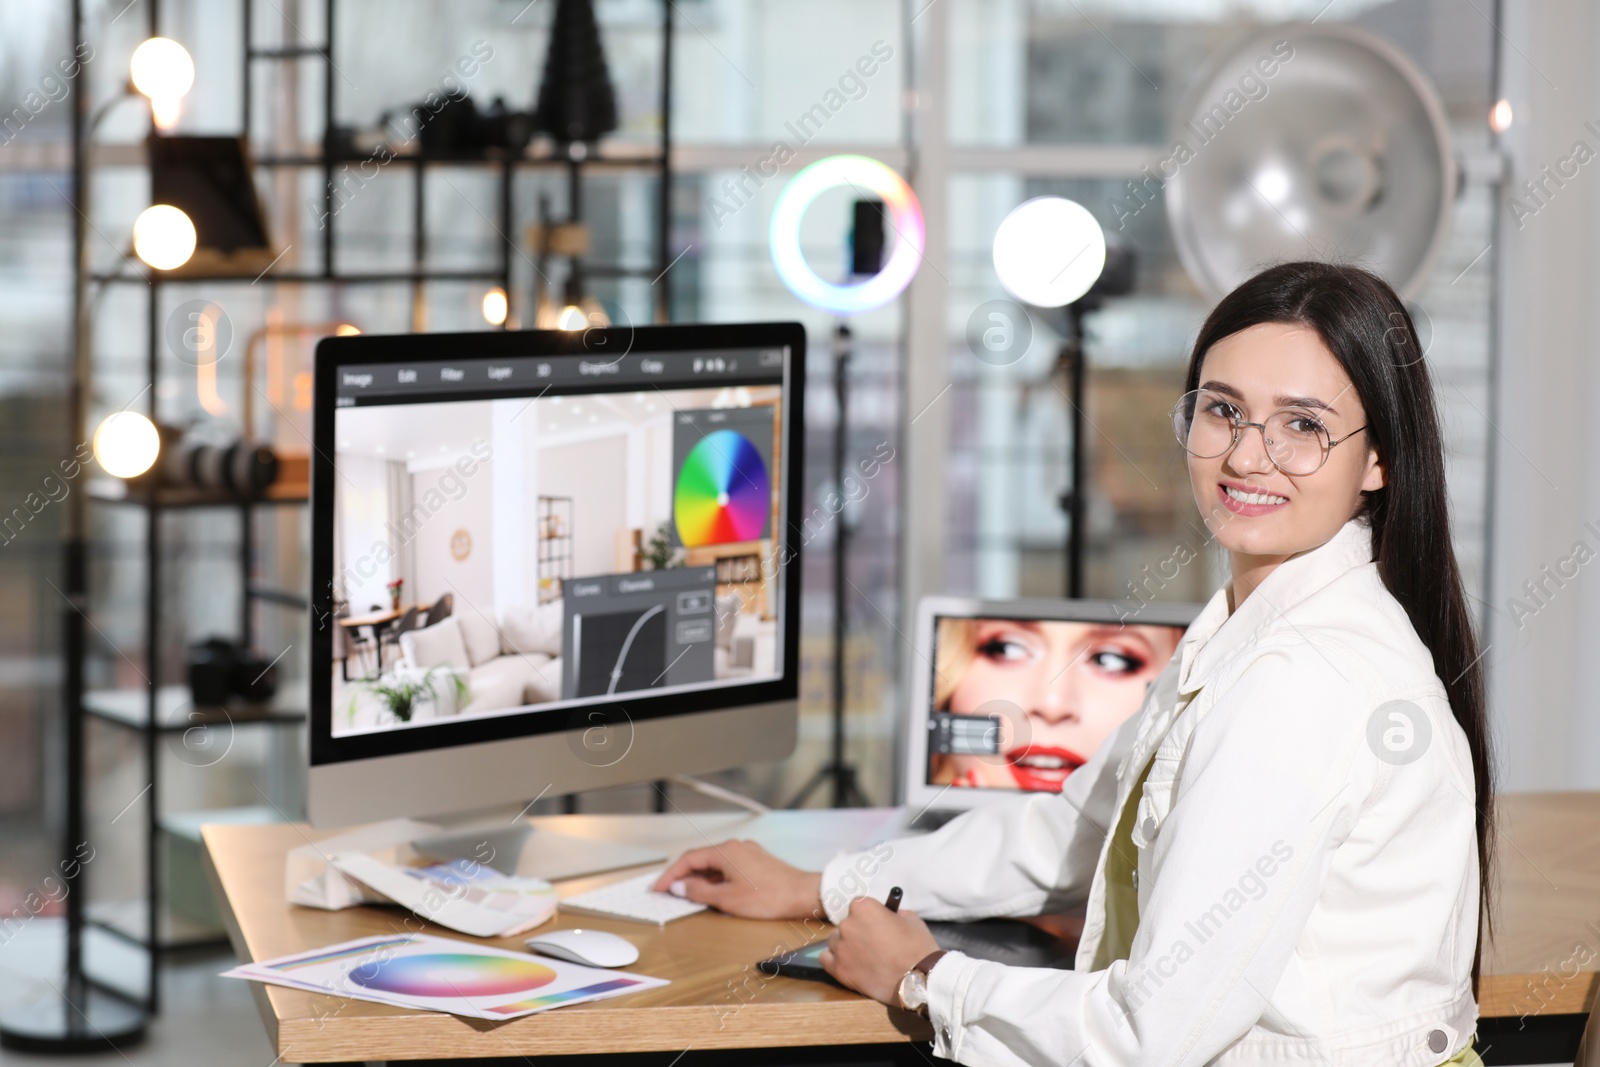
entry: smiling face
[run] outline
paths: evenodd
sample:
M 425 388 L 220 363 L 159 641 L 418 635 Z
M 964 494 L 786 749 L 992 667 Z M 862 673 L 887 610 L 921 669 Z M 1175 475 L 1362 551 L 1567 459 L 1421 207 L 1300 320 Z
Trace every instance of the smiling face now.
M 1309 475 L 1286 476 L 1269 460 L 1261 432 L 1246 426 L 1233 450 L 1215 458 L 1187 457 L 1192 490 L 1202 517 L 1220 544 L 1233 555 L 1235 577 L 1250 569 L 1248 561 L 1258 558 L 1280 560 L 1326 543 L 1361 508 L 1362 494 L 1383 487 L 1386 478 L 1368 432 L 1358 433 L 1330 450 L 1323 466 Z M 1282 408 L 1321 423 L 1334 442 L 1367 424 L 1366 412 L 1347 374 L 1313 329 L 1295 324 L 1265 323 L 1246 328 L 1213 344 L 1203 357 L 1197 386 L 1227 396 L 1240 418 L 1260 423 Z M 1229 486 L 1242 493 L 1271 496 L 1268 503 L 1249 504 L 1228 493 Z
M 964 673 L 952 688 L 945 710 L 961 714 L 997 715 L 1001 718 L 1000 757 L 959 755 L 936 757 L 932 783 L 1058 792 L 1065 779 L 1093 755 L 1112 732 L 1140 708 L 1148 684 L 1166 667 L 1182 635 L 1180 627 L 995 619 L 979 619 L 970 624 L 971 656 Z

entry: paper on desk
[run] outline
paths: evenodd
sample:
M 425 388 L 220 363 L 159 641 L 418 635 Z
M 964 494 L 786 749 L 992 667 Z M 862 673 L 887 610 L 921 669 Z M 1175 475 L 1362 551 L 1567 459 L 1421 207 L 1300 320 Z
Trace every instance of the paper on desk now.
M 481 937 L 512 936 L 544 923 L 557 911 L 558 895 L 549 883 L 540 879 L 508 876 L 474 861 L 462 860 L 422 868 L 391 865 L 364 853 L 335 853 L 328 858 L 335 868 L 430 921 L 463 933 Z
M 439 1011 L 461 1016 L 491 1020 L 507 1020 L 569 1004 L 614 997 L 669 984 L 665 979 L 594 968 L 431 935 L 399 934 L 363 938 L 304 953 L 238 966 L 221 975 L 407 1008 Z
M 401 817 L 362 827 L 292 849 L 287 855 L 285 886 L 286 898 L 293 904 L 332 910 L 338 910 L 368 903 L 383 903 L 384 898 L 333 868 L 327 858 L 330 853 L 367 852 L 384 862 L 403 863 L 417 856 L 409 842 L 440 831 L 437 826 Z

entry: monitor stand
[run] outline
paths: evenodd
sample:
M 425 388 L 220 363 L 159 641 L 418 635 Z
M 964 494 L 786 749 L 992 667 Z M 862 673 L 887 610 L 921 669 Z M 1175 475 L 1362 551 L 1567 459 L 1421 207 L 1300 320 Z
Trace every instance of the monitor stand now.
M 412 839 L 409 844 L 421 856 L 439 863 L 460 859 L 472 860 L 508 875 L 539 878 L 552 882 L 648 864 L 666 862 L 667 855 L 652 848 L 572 836 L 532 825 L 521 819 L 485 817 L 480 813 L 470 822 L 455 823 L 433 819 L 440 832 Z

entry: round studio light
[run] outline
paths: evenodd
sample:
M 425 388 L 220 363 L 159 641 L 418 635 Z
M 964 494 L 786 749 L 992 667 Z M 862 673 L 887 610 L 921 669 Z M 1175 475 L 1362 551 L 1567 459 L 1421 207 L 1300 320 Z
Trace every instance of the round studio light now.
M 1058 307 L 1071 303 L 1086 294 L 1105 268 L 1106 246 L 1103 231 L 1091 213 L 1080 204 L 1060 197 L 1038 197 L 1025 202 L 1010 212 L 997 229 L 993 243 L 993 263 L 1002 286 L 1018 301 L 1040 307 Z
M 130 411 L 120 411 L 107 416 L 96 430 L 92 444 L 95 460 L 106 473 L 118 478 L 127 479 L 136 477 L 146 472 L 155 462 L 160 452 L 160 436 L 154 424 L 143 415 Z
M 158 204 L 145 209 L 136 219 L 133 229 L 134 250 L 140 259 L 153 268 L 160 270 L 173 270 L 189 261 L 197 246 L 197 235 L 193 223 L 183 211 L 170 205 Z
M 557 319 L 556 328 L 565 331 L 577 331 L 589 329 L 590 323 L 582 308 L 574 304 L 569 304 L 562 309 Z
M 912 189 L 896 171 L 876 159 L 855 155 L 837 155 L 820 160 L 802 169 L 785 185 L 774 208 L 769 229 L 769 241 L 774 267 L 787 288 L 804 302 L 840 316 L 878 308 L 897 297 L 912 280 L 921 261 L 925 243 L 925 227 L 920 205 Z M 800 242 L 800 224 L 808 208 L 821 194 L 840 187 L 881 198 L 888 212 L 888 222 L 895 235 L 894 249 L 882 271 L 859 283 L 842 285 L 827 282 L 817 275 L 804 258 Z
M 505 290 L 497 286 L 490 289 L 483 295 L 481 307 L 483 317 L 489 325 L 500 326 L 506 322 L 508 311 L 508 299 Z
M 361 334 L 361 330 L 353 324 L 345 323 L 341 323 L 336 328 L 335 335 L 341 337 L 355 336 Z
M 194 63 L 187 50 L 176 41 L 163 37 L 152 37 L 143 42 L 135 49 L 130 62 L 130 77 L 136 90 L 150 99 L 179 99 L 192 88 L 195 78 Z
M 195 66 L 187 50 L 176 41 L 162 37 L 152 37 L 141 44 L 134 52 L 130 62 L 130 78 L 136 90 L 150 100 L 154 124 L 161 129 L 169 129 L 177 123 L 182 97 L 192 88 L 195 78 Z

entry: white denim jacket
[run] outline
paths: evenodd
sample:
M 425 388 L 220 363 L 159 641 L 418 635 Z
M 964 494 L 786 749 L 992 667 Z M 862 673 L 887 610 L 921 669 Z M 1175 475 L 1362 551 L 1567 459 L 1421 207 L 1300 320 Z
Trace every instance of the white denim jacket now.
M 1229 617 L 1226 588 L 1214 594 L 1147 695 L 1144 705 L 1058 793 L 1021 796 L 967 813 L 933 833 L 834 858 L 823 871 L 823 899 L 832 922 L 843 920 L 852 898 L 904 887 L 904 906 L 929 920 L 1033 915 L 1086 904 L 1086 923 L 1073 971 L 1012 967 L 950 951 L 929 975 L 929 1007 L 937 1054 L 965 1064 L 1048 1064 L 1093 1067 L 1287 1064 L 1434 1067 L 1462 1049 L 1475 1028 L 1477 1009 L 1470 986 L 1479 901 L 1473 772 L 1468 748 L 1426 647 L 1376 572 L 1369 526 L 1352 519 L 1326 544 L 1283 563 Z M 1140 922 L 1128 958 L 1090 972 L 1105 925 L 1104 873 L 1112 826 L 1153 753 L 1134 828 Z

